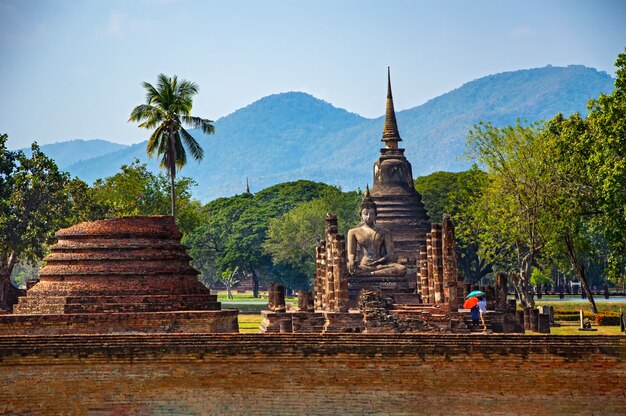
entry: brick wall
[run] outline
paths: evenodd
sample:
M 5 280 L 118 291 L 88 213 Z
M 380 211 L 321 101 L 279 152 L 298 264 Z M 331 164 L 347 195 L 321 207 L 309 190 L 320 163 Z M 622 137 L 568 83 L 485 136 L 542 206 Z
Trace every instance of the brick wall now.
M 591 336 L 587 337 L 428 335 L 224 335 L 177 334 L 173 335 L 93 335 L 48 337 L 28 336 L 0 336 L 0 414 L 168 414 L 185 415 L 208 414 L 364 414 L 370 413 L 507 415 L 512 414 L 626 414 L 626 337 Z

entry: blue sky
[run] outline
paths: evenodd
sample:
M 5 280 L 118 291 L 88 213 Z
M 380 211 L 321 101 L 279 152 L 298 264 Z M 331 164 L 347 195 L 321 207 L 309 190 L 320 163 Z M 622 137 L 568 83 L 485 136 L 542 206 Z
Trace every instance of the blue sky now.
M 383 115 L 387 65 L 391 66 L 396 110 L 414 107 L 476 78 L 499 72 L 552 65 L 581 64 L 614 74 L 613 63 L 626 44 L 626 1 L 528 1 L 433 1 L 403 0 L 387 1 L 351 0 L 280 1 L 72 0 L 0 0 L 0 132 L 9 133 L 9 148 L 28 146 L 34 140 L 42 144 L 75 139 L 103 139 L 128 144 L 146 140 L 148 133 L 127 122 L 132 107 L 145 102 L 141 81 L 155 82 L 158 73 L 175 74 L 198 83 L 200 91 L 194 102 L 194 115 L 216 120 L 266 95 L 288 91 L 303 91 L 368 118 Z

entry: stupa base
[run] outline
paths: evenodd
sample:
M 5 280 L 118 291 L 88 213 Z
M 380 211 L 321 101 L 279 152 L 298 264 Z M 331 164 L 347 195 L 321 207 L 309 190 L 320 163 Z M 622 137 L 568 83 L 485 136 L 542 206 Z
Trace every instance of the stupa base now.
M 184 311 L 137 313 L 100 313 L 29 315 L 8 314 L 0 316 L 0 335 L 50 335 L 81 334 L 178 333 L 238 333 L 238 310 L 232 309 L 205 311 Z

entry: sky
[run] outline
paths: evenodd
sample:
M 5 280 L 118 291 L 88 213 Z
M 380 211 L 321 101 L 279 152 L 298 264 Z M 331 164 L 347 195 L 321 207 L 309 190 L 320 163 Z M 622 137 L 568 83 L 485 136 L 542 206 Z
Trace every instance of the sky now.
M 615 75 L 614 62 L 626 45 L 626 0 L 581 1 L 437 0 L 302 0 L 221 0 L 0 0 L 0 132 L 9 134 L 8 148 L 26 147 L 33 141 L 44 144 L 75 139 L 103 139 L 127 145 L 145 140 L 150 134 L 127 121 L 133 107 L 146 102 L 142 81 L 155 83 L 159 73 L 174 74 L 199 84 L 199 93 L 194 99 L 193 115 L 216 120 L 265 96 L 288 91 L 302 91 L 364 117 L 373 118 L 384 114 L 387 66 L 391 67 L 395 111 L 412 108 L 479 77 L 501 72 L 547 66 L 585 65 Z

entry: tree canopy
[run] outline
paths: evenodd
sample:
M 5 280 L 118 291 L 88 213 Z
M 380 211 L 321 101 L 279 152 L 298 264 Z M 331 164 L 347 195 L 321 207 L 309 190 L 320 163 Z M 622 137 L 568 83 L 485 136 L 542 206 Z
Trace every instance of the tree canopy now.
M 81 204 L 87 197 L 85 193 L 87 186 L 78 179 L 71 179 L 68 173 L 60 172 L 54 161 L 41 152 L 39 147 L 35 142 L 31 147 L 31 156 L 27 157 L 22 151 L 11 151 L 7 149 L 6 144 L 8 138 L 7 134 L 0 134 L 0 237 L 0 303 L 0 308 L 10 311 L 17 300 L 17 293 L 10 280 L 11 273 L 18 259 L 29 261 L 41 260 L 48 245 L 53 239 L 55 231 L 85 218 L 89 214 Z
M 240 274 L 250 277 L 254 281 L 255 297 L 258 292 L 258 284 L 260 280 L 278 280 L 280 270 L 275 268 L 270 256 L 262 250 L 266 238 L 269 221 L 292 209 L 300 203 L 319 197 L 325 189 L 330 187 L 325 184 L 301 180 L 276 185 L 265 189 L 254 195 L 247 193 L 228 198 L 220 198 L 208 203 L 203 210 L 207 218 L 206 222 L 184 238 L 183 242 L 187 245 L 195 267 L 202 272 L 204 281 L 214 281 L 229 267 L 233 269 L 238 266 Z

